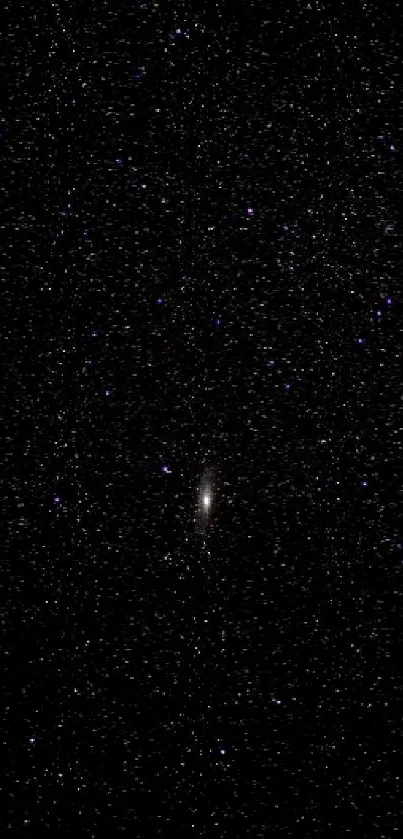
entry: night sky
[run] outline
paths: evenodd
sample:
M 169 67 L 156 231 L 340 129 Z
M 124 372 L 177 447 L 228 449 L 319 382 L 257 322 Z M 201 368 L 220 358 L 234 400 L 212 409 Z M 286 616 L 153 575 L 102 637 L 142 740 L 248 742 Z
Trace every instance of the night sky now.
M 397 2 L 234 2 L 90 0 L 86 3 L 34 1 L 8 5 L 2 48 L 1 165 L 1 468 L 2 510 L 0 580 L 1 736 L 0 835 L 18 837 L 265 839 L 285 837 L 370 837 L 392 839 L 403 826 L 402 758 L 403 742 L 403 396 L 402 381 L 403 158 L 402 51 L 403 13 Z

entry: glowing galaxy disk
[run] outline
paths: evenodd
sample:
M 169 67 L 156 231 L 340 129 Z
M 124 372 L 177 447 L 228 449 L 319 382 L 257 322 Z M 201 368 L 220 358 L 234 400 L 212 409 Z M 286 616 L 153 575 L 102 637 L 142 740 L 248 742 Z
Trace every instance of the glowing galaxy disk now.
M 196 530 L 200 533 L 204 533 L 209 524 L 215 503 L 215 469 L 210 466 L 205 468 L 201 477 L 198 488 L 196 508 L 195 518 Z

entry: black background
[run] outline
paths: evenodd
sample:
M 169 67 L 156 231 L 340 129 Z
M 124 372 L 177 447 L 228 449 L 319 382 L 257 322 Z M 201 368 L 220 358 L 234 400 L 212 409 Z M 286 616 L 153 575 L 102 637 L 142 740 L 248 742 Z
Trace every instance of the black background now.
M 317 836 L 394 836 L 401 823 L 400 758 L 402 743 L 402 443 L 403 437 L 401 292 L 403 139 L 399 42 L 402 22 L 395 3 L 300 4 L 297 11 L 272 3 L 147 3 L 27 3 L 8 8 L 2 55 L 3 98 L 1 135 L 2 173 L 2 467 L 3 513 L 1 579 L 3 772 L 1 819 L 4 835 L 244 837 Z M 214 512 L 205 547 L 193 527 L 198 485 L 208 462 L 218 476 Z

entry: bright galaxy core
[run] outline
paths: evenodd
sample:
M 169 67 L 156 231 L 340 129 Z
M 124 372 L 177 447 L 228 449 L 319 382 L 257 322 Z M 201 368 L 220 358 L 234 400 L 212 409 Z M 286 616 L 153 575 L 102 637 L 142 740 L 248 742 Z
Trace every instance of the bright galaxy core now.
M 205 492 L 203 496 L 203 506 L 205 510 L 208 510 L 210 506 L 211 502 L 211 497 L 210 492 Z

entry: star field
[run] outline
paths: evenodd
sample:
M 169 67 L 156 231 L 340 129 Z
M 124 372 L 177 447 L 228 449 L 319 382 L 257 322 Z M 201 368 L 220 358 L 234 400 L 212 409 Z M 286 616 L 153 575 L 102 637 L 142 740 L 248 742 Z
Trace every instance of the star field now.
M 146 0 L 117 4 L 104 2 L 6 5 L 0 144 L 2 159 L 2 551 L 1 574 L 2 764 L 0 823 L 4 836 L 177 837 L 215 839 L 346 836 L 392 838 L 401 828 L 403 533 L 402 506 L 403 404 L 402 378 L 403 130 L 400 9 L 394 2 L 298 3 L 295 10 L 276 3 L 163 3 Z

